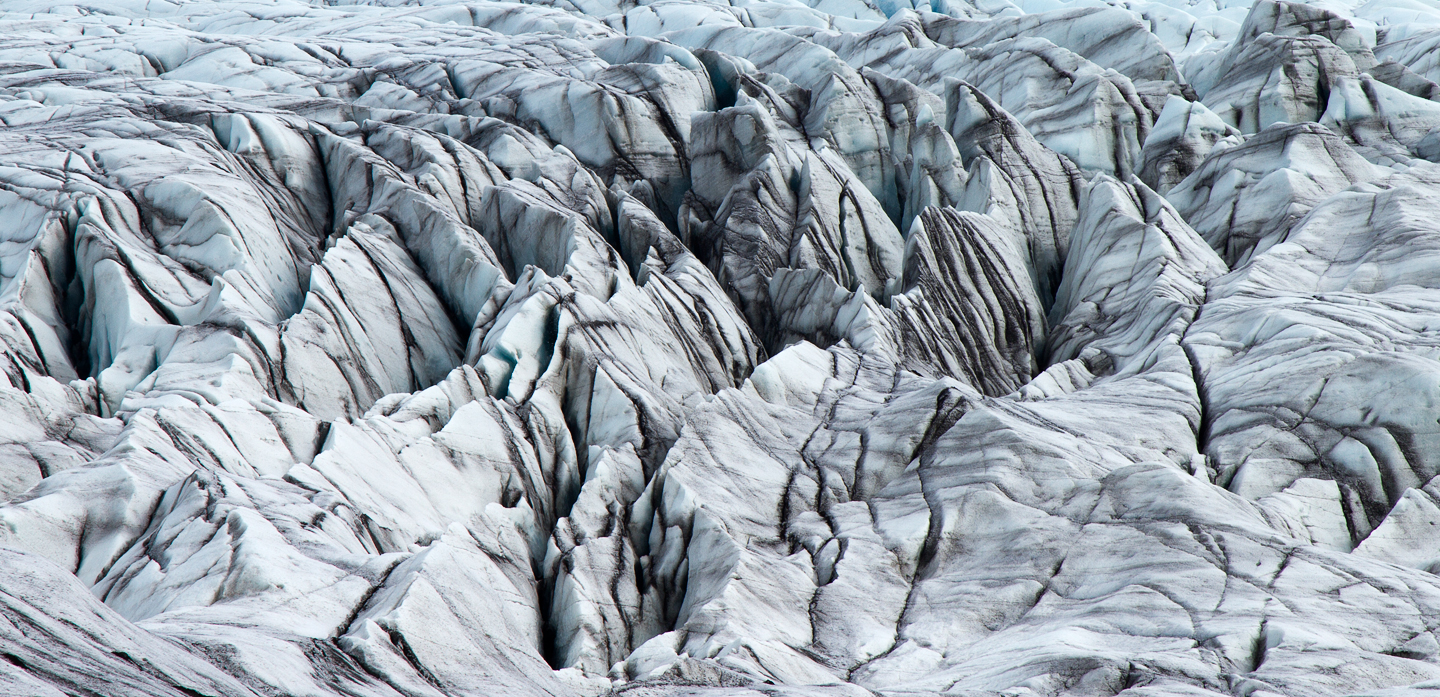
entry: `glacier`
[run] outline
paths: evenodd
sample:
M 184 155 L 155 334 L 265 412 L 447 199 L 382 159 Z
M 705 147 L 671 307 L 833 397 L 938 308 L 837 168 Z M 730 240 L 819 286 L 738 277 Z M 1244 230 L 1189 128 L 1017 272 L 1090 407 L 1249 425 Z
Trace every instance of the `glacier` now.
M 1275 696 L 1440 694 L 1440 4 L 1419 0 L 0 0 L 0 658 L 0 694 L 9 696 L 566 697 Z

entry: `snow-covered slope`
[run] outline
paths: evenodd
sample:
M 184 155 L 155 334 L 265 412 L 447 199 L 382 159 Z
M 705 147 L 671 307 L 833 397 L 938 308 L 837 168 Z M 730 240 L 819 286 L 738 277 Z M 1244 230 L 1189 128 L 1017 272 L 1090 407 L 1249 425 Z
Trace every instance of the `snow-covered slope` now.
M 1440 690 L 1440 6 L 1424 0 L 567 0 L 0 0 L 0 658 L 0 695 L 566 696 L 1167 695 L 1400 695 Z

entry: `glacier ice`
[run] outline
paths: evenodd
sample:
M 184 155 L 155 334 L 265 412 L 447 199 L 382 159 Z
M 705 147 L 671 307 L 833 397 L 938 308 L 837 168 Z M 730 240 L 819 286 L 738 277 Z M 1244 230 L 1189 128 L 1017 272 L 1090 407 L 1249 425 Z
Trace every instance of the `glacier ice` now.
M 1395 695 L 1440 692 L 1440 8 L 1418 0 L 0 0 L 0 658 L 0 695 L 492 696 Z

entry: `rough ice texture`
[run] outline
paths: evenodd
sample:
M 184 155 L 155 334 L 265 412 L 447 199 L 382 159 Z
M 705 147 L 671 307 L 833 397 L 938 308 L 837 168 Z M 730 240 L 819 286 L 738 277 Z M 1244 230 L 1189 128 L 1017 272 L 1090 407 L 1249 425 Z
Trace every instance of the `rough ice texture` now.
M 572 696 L 1263 695 L 1398 695 L 1440 692 L 1440 8 L 1425 0 L 536 0 L 527 3 L 447 0 L 0 0 L 0 658 L 0 695 Z

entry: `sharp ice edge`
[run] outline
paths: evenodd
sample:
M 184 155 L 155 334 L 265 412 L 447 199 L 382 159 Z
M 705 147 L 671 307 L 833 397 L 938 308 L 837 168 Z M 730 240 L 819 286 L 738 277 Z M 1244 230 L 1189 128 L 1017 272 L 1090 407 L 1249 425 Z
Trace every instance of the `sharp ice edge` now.
M 0 3 L 0 651 L 0 693 L 19 695 L 1115 695 L 1400 695 L 1440 689 L 1440 9 L 1413 0 L 747 0 L 345 1 L 5 0 Z

